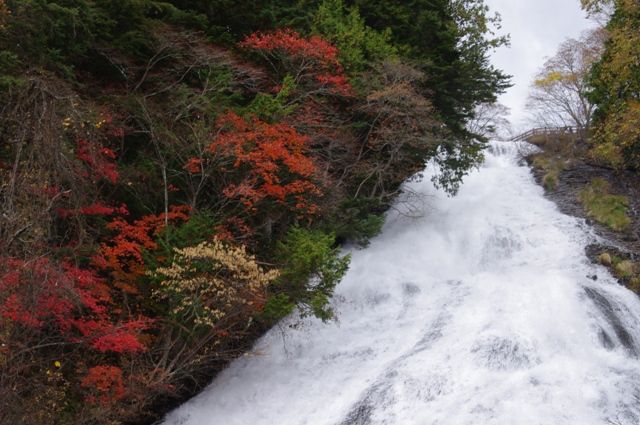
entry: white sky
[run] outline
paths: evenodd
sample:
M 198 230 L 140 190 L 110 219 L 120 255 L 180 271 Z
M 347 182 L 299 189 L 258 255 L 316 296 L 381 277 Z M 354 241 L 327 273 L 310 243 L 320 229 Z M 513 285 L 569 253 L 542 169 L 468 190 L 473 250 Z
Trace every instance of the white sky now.
M 511 121 L 515 131 L 523 130 L 526 125 L 525 121 L 527 116 L 525 105 L 530 85 L 534 75 L 548 57 L 553 55 L 561 42 L 568 38 L 577 38 L 586 29 L 594 26 L 593 22 L 587 20 L 578 0 L 485 0 L 493 12 L 499 12 L 502 17 L 502 34 L 510 33 L 511 41 L 510 47 L 499 48 L 493 55 L 493 64 L 513 77 L 511 81 L 515 84 L 498 100 L 511 109 Z

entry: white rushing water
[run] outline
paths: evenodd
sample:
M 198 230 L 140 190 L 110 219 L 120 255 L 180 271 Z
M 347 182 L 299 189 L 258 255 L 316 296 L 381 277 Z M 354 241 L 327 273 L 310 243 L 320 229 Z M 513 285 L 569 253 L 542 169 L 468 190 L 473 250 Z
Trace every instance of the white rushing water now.
M 334 301 L 338 322 L 326 324 L 311 319 L 298 326 L 292 317 L 260 340 L 250 354 L 232 363 L 205 391 L 167 416 L 166 425 L 472 425 L 541 425 L 640 424 L 640 301 L 630 292 L 617 284 L 604 268 L 589 264 L 583 249 L 594 237 L 582 221 L 561 214 L 544 196 L 527 167 L 518 164 L 515 145 L 493 143 L 483 167 L 468 176 L 457 197 L 451 198 L 433 188 L 427 179 L 407 186 L 423 199 L 419 218 L 391 212 L 382 233 L 366 249 L 354 250 L 349 272 L 337 289 Z M 597 274 L 597 282 L 587 278 Z

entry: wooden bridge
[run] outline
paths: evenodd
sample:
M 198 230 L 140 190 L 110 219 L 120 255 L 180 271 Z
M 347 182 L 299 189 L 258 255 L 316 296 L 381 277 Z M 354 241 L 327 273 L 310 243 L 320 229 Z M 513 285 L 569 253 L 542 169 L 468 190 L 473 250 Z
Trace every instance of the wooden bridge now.
M 570 126 L 566 126 L 564 127 L 544 127 L 532 129 L 524 133 L 518 135 L 508 140 L 512 142 L 525 141 L 537 136 L 548 136 L 569 135 L 573 135 L 582 136 L 584 132 L 584 128 L 580 127 Z

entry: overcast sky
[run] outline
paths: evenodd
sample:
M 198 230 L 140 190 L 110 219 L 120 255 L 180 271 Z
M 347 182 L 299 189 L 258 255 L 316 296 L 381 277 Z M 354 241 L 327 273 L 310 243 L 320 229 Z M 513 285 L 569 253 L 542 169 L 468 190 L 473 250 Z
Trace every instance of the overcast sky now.
M 510 33 L 511 41 L 510 47 L 502 47 L 493 54 L 493 64 L 513 76 L 514 87 L 510 88 L 499 100 L 511 109 L 511 121 L 515 131 L 525 128 L 526 113 L 525 104 L 530 84 L 536 71 L 544 62 L 546 58 L 552 56 L 561 42 L 567 38 L 577 38 L 586 29 L 594 26 L 593 22 L 587 20 L 578 0 L 487 0 L 486 2 L 492 10 L 500 13 L 502 17 L 502 33 Z

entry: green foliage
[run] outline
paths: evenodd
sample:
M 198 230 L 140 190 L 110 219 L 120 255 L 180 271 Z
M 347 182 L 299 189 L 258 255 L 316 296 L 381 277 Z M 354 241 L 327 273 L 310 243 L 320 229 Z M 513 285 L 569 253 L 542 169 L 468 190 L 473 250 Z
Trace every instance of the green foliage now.
M 0 34 L 0 48 L 11 50 L 26 63 L 32 66 L 41 66 L 59 73 L 67 78 L 72 78 L 77 67 L 94 58 L 96 45 L 105 43 L 139 59 L 144 58 L 150 53 L 153 42 L 153 21 L 163 21 L 202 29 L 205 25 L 204 16 L 187 10 L 181 10 L 166 2 L 147 0 L 116 0 L 95 2 L 86 0 L 49 1 L 45 0 L 7 0 L 7 5 L 12 14 L 4 29 Z M 11 40 L 20 40 L 18 49 Z
M 449 135 L 444 137 L 433 159 L 439 167 L 438 172 L 432 177 L 432 181 L 436 187 L 442 188 L 450 195 L 455 195 L 459 188 L 464 178 L 470 170 L 480 165 L 484 159 L 483 151 L 485 147 L 486 139 L 479 140 L 469 135 L 460 136 Z
M 640 277 L 640 276 L 636 276 L 640 273 L 640 263 L 635 262 L 629 259 L 624 259 L 614 255 L 611 260 L 610 264 L 608 265 L 615 276 L 621 279 L 628 281 L 635 277 L 636 278 Z
M 16 70 L 20 64 L 20 61 L 18 57 L 15 53 L 6 50 L 2 50 L 0 53 L 0 68 L 3 72 L 7 72 Z
M 200 211 L 191 215 L 188 221 L 179 225 L 175 225 L 169 224 L 158 236 L 157 241 L 161 247 L 169 252 L 175 248 L 183 248 L 189 246 L 196 245 L 207 240 L 217 222 L 214 216 L 209 211 Z
M 212 67 L 208 67 L 195 70 L 194 72 L 198 81 L 198 86 L 202 88 L 210 87 L 215 89 L 207 92 L 206 96 L 212 106 L 219 110 L 223 110 L 241 102 L 243 100 L 241 95 L 233 89 L 234 76 L 231 69 L 227 67 Z
M 596 178 L 580 192 L 579 197 L 589 216 L 593 217 L 596 221 L 607 226 L 616 231 L 624 231 L 630 226 L 631 221 L 628 215 L 629 203 L 628 199 L 624 196 L 610 194 L 610 186 L 608 182 L 601 178 Z
M 76 4 L 66 5 L 40 0 L 16 0 L 7 2 L 12 18 L 8 22 L 0 38 L 0 46 L 9 49 L 15 49 L 13 53 L 25 59 L 23 62 L 46 66 L 62 73 L 67 76 L 71 76 L 72 68 L 66 59 L 85 53 L 95 37 L 91 32 L 92 27 L 96 26 L 99 19 L 95 10 L 86 3 L 80 2 Z M 9 42 L 13 39 L 20 39 L 20 48 L 16 49 Z
M 194 12 L 193 10 L 187 9 L 181 9 L 168 2 L 154 2 L 150 5 L 150 9 L 147 13 L 148 16 L 157 19 L 163 19 L 172 24 L 195 29 L 204 30 L 208 27 L 208 22 L 207 17 L 203 14 Z
M 472 116 L 477 104 L 494 102 L 497 95 L 510 85 L 508 76 L 493 67 L 488 60 L 492 49 L 507 42 L 506 38 L 493 36 L 490 28 L 499 26 L 499 16 L 489 16 L 483 0 L 414 0 L 403 2 L 387 0 L 356 0 L 355 2 L 368 25 L 378 30 L 392 29 L 392 39 L 404 55 L 418 62 L 428 77 L 423 87 L 433 94 L 434 103 L 443 120 L 454 132 L 463 133 L 465 120 Z
M 296 306 L 289 295 L 285 293 L 276 293 L 268 298 L 262 311 L 258 316 L 259 319 L 268 323 L 274 323 L 292 313 Z
M 543 177 L 543 184 L 544 188 L 548 191 L 552 191 L 557 189 L 559 183 L 558 178 L 558 174 L 554 172 L 548 172 L 550 173 L 546 173 Z
M 559 182 L 559 177 L 561 173 L 565 168 L 566 164 L 564 160 L 557 158 L 552 158 L 544 154 L 540 154 L 535 156 L 533 160 L 533 166 L 538 169 L 542 170 L 544 174 L 542 182 L 545 190 L 552 191 L 557 189 Z
M 171 4 L 182 10 L 194 11 L 205 16 L 207 20 L 207 32 L 218 41 L 232 44 L 238 41 L 251 32 L 258 30 L 268 30 L 283 26 L 293 26 L 307 20 L 307 16 L 304 12 L 305 8 L 299 0 L 248 0 L 244 1 L 230 0 L 169 0 Z
M 384 0 L 354 0 L 366 23 L 379 32 L 391 28 L 391 39 L 401 54 L 411 60 L 427 77 L 421 84 L 422 91 L 432 102 L 435 108 L 435 116 L 445 124 L 447 133 L 439 136 L 441 142 L 434 159 L 440 165 L 440 172 L 433 180 L 435 184 L 454 194 L 467 172 L 482 161 L 486 139 L 467 130 L 467 122 L 473 118 L 478 105 L 495 102 L 498 95 L 511 85 L 510 78 L 491 64 L 489 58 L 492 49 L 507 43 L 507 38 L 494 35 L 494 28 L 499 28 L 500 16 L 490 16 L 483 0 L 414 0 L 403 2 Z
M 614 270 L 618 278 L 628 278 L 632 277 L 635 273 L 636 265 L 633 261 L 629 260 L 621 260 L 623 261 L 616 262 L 614 266 Z
M 373 64 L 396 56 L 397 50 L 391 43 L 391 31 L 387 29 L 379 32 L 366 25 L 364 20 L 360 15 L 357 7 L 345 8 L 343 0 L 324 0 L 319 6 L 313 18 L 312 31 L 318 34 L 338 47 L 340 60 L 347 73 L 352 76 L 369 68 Z
M 325 321 L 331 319 L 333 315 L 330 305 L 330 298 L 335 287 L 347 271 L 351 256 L 340 256 L 339 249 L 334 247 L 335 236 L 319 231 L 293 227 L 289 231 L 283 240 L 278 243 L 277 250 L 277 257 L 282 264 L 280 281 L 279 285 L 282 293 L 287 295 L 288 299 L 281 296 L 272 302 L 271 309 L 284 312 L 287 306 L 296 303 L 303 315 L 311 314 Z
M 154 270 L 168 260 L 172 258 L 174 250 L 196 245 L 208 240 L 217 221 L 209 211 L 203 211 L 192 214 L 187 222 L 177 225 L 171 223 L 166 227 L 156 236 L 155 241 L 159 247 L 152 253 L 144 252 L 144 259 L 150 270 Z
M 273 95 L 265 93 L 258 93 L 247 108 L 247 112 L 251 113 L 268 122 L 275 122 L 285 117 L 293 112 L 297 105 L 290 103 L 288 100 L 292 92 L 297 88 L 293 76 L 287 75 L 283 81 L 280 89 L 277 94 Z
M 0 53 L 0 91 L 2 91 L 17 86 L 21 85 L 24 81 L 18 74 L 16 71 L 21 64 L 17 55 L 7 50 L 2 50 Z
M 384 216 L 381 212 L 385 209 L 378 199 L 357 198 L 345 201 L 335 210 L 335 214 L 328 219 L 327 227 L 335 234 L 338 241 L 343 241 L 354 242 L 362 246 L 368 246 L 369 240 L 380 232 L 384 223 Z
M 617 255 L 612 255 L 607 252 L 602 252 L 598 257 L 599 263 L 608 268 L 614 276 L 621 280 L 628 288 L 635 292 L 640 292 L 640 263 L 629 258 L 624 259 Z

